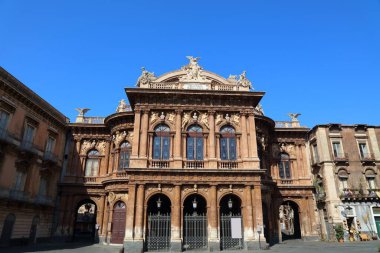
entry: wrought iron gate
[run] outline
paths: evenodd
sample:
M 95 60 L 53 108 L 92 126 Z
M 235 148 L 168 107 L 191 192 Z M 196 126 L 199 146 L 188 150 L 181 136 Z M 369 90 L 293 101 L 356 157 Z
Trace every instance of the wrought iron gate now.
M 155 251 L 168 250 L 170 249 L 171 227 L 171 218 L 170 214 L 148 214 L 147 236 L 146 241 L 146 246 L 148 251 Z
M 207 240 L 208 242 L 207 229 L 207 217 L 205 214 L 197 215 L 190 215 L 190 214 L 184 216 L 184 235 L 183 233 L 184 239 L 184 250 L 208 248 L 207 247 L 208 245 Z
M 241 215 L 235 215 L 237 216 L 231 215 L 223 215 L 222 213 L 221 218 L 221 222 L 220 226 L 221 230 L 220 237 L 221 235 L 221 248 L 222 250 L 243 249 L 243 237 L 241 238 L 232 238 L 232 233 L 231 218 L 242 218 Z M 242 227 L 241 228 L 241 235 L 244 235 L 243 234 Z

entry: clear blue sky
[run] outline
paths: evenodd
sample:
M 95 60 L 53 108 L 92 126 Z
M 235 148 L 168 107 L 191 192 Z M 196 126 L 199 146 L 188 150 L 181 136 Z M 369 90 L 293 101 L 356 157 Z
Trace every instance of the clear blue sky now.
M 230 74 L 238 74 L 247 69 L 247 77 L 252 80 L 255 90 L 267 92 L 262 102 L 266 115 L 276 120 L 288 120 L 287 112 L 302 113 L 301 123 L 310 127 L 331 122 L 348 124 L 363 123 L 380 125 L 380 0 L 311 0 L 197 1 L 130 1 L 114 0 L 38 1 L 0 0 L 1 20 L 0 65 L 67 116 L 73 120 L 77 113 L 73 108 L 82 107 L 92 108 L 88 116 L 106 116 L 114 112 L 119 100 L 125 98 L 124 87 L 133 87 L 143 66 L 159 75 L 187 64 L 186 55 L 201 56 L 200 65 L 206 69 L 226 77 Z

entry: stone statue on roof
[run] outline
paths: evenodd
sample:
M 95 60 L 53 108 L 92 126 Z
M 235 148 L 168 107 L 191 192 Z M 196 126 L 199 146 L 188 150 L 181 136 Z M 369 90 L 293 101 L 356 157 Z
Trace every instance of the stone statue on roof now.
M 237 81 L 237 85 L 245 87 L 249 87 L 250 89 L 252 88 L 252 84 L 251 81 L 248 80 L 246 76 L 246 72 L 245 69 L 242 73 L 242 74 L 239 75 L 239 79 Z
M 119 113 L 122 112 L 130 111 L 130 106 L 125 103 L 127 102 L 123 99 L 121 100 L 120 100 L 117 108 L 116 111 L 117 112 Z
M 137 87 L 141 87 L 146 86 L 152 81 L 156 80 L 157 78 L 154 73 L 155 72 L 148 72 L 143 66 L 142 69 L 142 73 L 138 79 L 136 85 Z
M 204 77 L 201 76 L 202 70 L 202 66 L 201 68 L 198 64 L 198 60 L 201 58 L 199 57 L 188 56 L 185 58 L 189 59 L 189 64 L 182 67 L 182 70 L 186 71 L 186 76 L 183 77 L 182 76 L 181 81 L 186 81 L 190 80 L 201 81 L 205 80 Z

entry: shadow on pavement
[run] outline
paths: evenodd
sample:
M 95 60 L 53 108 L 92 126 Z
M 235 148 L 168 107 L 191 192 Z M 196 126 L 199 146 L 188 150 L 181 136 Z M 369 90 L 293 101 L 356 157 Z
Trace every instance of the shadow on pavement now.
M 91 246 L 97 247 L 100 244 L 95 244 L 87 242 L 66 242 L 64 243 L 43 243 L 34 245 L 20 246 L 15 246 L 4 248 L 0 248 L 0 253 L 15 253 L 38 252 L 51 251 L 49 252 L 63 251 L 67 250 L 71 252 L 79 252 L 83 251 L 81 249 L 86 247 L 88 248 Z M 119 253 L 119 250 L 114 251 Z M 104 246 L 99 246 L 102 247 Z M 94 253 L 96 252 L 91 252 Z

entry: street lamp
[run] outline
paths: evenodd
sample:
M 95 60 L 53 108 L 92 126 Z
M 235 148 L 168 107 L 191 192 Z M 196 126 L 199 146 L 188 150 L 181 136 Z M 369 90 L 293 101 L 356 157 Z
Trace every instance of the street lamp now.
M 193 209 L 194 209 L 193 214 L 195 217 L 197 215 L 196 211 L 198 202 L 197 201 L 195 196 L 194 199 L 192 203 Z
M 160 215 L 160 210 L 162 202 L 160 199 L 160 196 L 156 202 L 158 211 L 158 215 Z
M 232 209 L 233 205 L 233 200 L 232 202 L 231 197 L 228 201 L 228 208 L 231 209 Z

